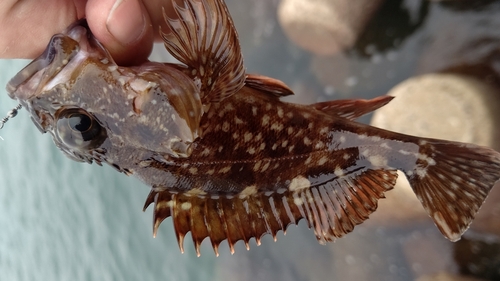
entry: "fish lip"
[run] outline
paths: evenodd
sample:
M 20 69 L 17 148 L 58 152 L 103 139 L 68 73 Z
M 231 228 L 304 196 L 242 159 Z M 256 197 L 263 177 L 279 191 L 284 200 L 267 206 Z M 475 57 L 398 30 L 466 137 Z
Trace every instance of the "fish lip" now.
M 19 100 L 21 102 L 29 99 L 38 95 L 46 84 L 56 77 L 59 72 L 68 65 L 71 60 L 78 54 L 83 52 L 87 54 L 96 51 L 112 60 L 110 55 L 99 42 L 94 37 L 91 32 L 85 19 L 81 19 L 72 24 L 62 33 L 56 34 L 52 37 L 43 53 L 24 68 L 9 81 L 6 88 L 10 98 Z
M 54 43 L 60 35 L 59 34 L 53 36 L 44 52 L 40 56 L 34 60 L 12 78 L 8 83 L 6 87 L 8 93 L 11 98 L 16 99 L 14 94 L 19 87 L 32 77 L 38 72 L 46 67 L 51 64 L 55 56 L 55 50 Z

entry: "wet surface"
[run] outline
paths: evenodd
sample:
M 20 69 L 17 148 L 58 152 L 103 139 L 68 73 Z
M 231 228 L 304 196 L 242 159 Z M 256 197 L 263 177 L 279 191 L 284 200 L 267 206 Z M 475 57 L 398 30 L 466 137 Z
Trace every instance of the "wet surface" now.
M 158 280 L 166 277 L 173 280 L 410 280 L 444 271 L 491 280 L 499 280 L 498 266 L 499 247 L 497 236 L 490 233 L 485 236 L 468 233 L 462 242 L 452 243 L 444 239 L 429 219 L 401 224 L 387 223 L 360 225 L 352 233 L 334 243 L 319 245 L 305 223 L 290 227 L 285 237 L 281 232 L 276 243 L 270 236 L 264 237 L 259 247 L 252 241 L 248 252 L 240 241 L 236 246 L 234 255 L 230 255 L 227 244 L 220 245 L 220 258 L 215 258 L 207 240 L 201 247 L 202 258 L 197 258 L 193 246 L 186 242 L 186 254 L 180 254 L 170 220 L 166 220 L 159 229 L 158 237 L 153 239 L 151 233 L 151 211 L 140 212 L 149 189 L 136 180 L 117 173 L 110 168 L 76 163 L 67 159 L 54 146 L 48 135 L 41 136 L 23 111 L 0 132 L 5 141 L 0 141 L 1 170 L 0 178 L 0 280 Z M 240 36 L 247 71 L 281 79 L 295 91 L 296 95 L 287 99 L 294 102 L 307 103 L 349 97 L 369 98 L 384 94 L 401 81 L 422 73 L 452 71 L 470 74 L 494 84 L 498 83 L 500 68 L 499 53 L 500 1 L 388 1 L 374 18 L 354 48 L 336 56 L 320 57 L 301 49 L 288 40 L 278 23 L 276 12 L 279 0 L 238 1 L 227 0 Z M 0 84 L 4 85 L 26 62 L 0 61 Z M 6 112 L 16 105 L 4 95 L 0 104 L 0 112 Z M 153 59 L 166 60 L 162 46 L 157 46 Z M 500 224 L 499 216 L 489 222 Z

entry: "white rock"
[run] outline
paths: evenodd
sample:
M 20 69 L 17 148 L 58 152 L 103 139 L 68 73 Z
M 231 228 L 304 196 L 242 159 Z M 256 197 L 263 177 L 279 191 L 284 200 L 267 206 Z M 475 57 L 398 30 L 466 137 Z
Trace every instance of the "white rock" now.
M 371 123 L 374 126 L 406 134 L 473 143 L 491 147 L 499 151 L 500 123 L 500 99 L 497 89 L 475 78 L 463 75 L 453 74 L 428 74 L 406 80 L 392 89 L 388 94 L 397 97 L 387 105 L 376 111 Z M 372 215 L 373 223 L 411 223 L 417 219 L 429 219 L 410 187 L 404 176 L 400 174 L 395 188 L 387 193 L 387 200 L 381 200 L 378 210 Z M 500 226 L 490 222 L 499 219 L 500 207 L 488 203 L 500 201 L 500 191 L 498 187 L 492 190 L 486 203 L 478 214 L 472 226 L 483 231 L 493 232 L 500 235 Z
M 353 46 L 363 29 L 383 0 L 358 0 L 354 1 L 346 0 L 282 0 L 278 8 L 278 19 L 288 38 L 301 47 L 314 53 L 320 55 L 332 55 Z

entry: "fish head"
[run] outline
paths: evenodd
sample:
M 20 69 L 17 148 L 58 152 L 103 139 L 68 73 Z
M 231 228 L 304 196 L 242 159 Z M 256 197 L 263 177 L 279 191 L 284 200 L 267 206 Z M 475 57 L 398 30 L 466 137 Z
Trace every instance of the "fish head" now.
M 139 66 L 127 67 L 118 66 L 107 51 L 92 34 L 83 20 L 72 25 L 64 32 L 53 36 L 44 53 L 19 72 L 6 86 L 10 97 L 19 101 L 29 112 L 34 123 L 42 133 L 50 132 L 55 143 L 65 154 L 74 160 L 88 162 L 107 162 L 116 167 L 126 166 L 131 161 L 139 162 L 152 157 L 175 158 L 189 156 L 191 143 L 200 135 L 199 123 L 203 112 L 199 92 L 199 86 L 177 66 L 166 64 L 147 62 Z

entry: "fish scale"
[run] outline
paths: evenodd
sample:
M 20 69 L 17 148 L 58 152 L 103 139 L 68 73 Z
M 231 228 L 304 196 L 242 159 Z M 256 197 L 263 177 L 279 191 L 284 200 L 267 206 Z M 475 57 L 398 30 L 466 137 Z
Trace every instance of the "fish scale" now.
M 208 237 L 217 255 L 220 243 L 226 239 L 232 254 L 237 241 L 243 241 L 248 250 L 252 237 L 258 246 L 263 234 L 271 234 L 276 240 L 276 234 L 304 218 L 320 243 L 334 240 L 352 231 L 356 225 L 363 223 L 377 208 L 378 202 L 396 183 L 398 169 L 404 173 L 417 197 L 443 235 L 456 242 L 468 228 L 491 189 L 500 177 L 500 153 L 488 148 L 470 144 L 404 135 L 358 123 L 354 119 L 388 104 L 394 98 L 383 96 L 369 100 L 336 100 L 307 105 L 299 105 L 280 101 L 281 97 L 293 94 L 292 90 L 281 81 L 260 75 L 246 73 L 236 31 L 225 3 L 221 0 L 185 0 L 173 3 L 177 19 L 164 17 L 171 32 L 160 32 L 166 48 L 181 64 L 147 62 L 136 66 L 124 67 L 117 65 L 104 47 L 95 39 L 84 20 L 77 21 L 64 32 L 53 37 L 44 53 L 25 68 L 8 83 L 7 88 L 10 97 L 17 100 L 29 112 L 34 123 L 41 132 L 51 134 L 57 147 L 73 160 L 109 164 L 120 172 L 136 176 L 152 188 L 143 209 L 153 204 L 153 231 L 155 236 L 162 221 L 171 216 L 181 251 L 185 237 L 189 232 L 199 256 L 201 243 Z

